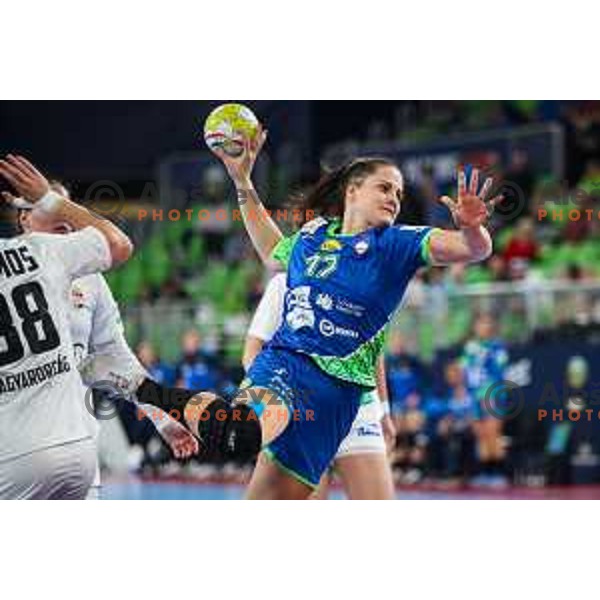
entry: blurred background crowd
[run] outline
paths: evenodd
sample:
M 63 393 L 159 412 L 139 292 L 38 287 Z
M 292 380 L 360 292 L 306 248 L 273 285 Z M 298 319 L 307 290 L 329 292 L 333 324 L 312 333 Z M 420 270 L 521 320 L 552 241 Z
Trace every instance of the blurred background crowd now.
M 545 381 L 563 391 L 552 408 L 573 408 L 573 394 L 585 395 L 594 384 L 594 350 L 600 339 L 600 132 L 600 101 L 521 101 L 276 102 L 247 102 L 270 130 L 269 141 L 257 167 L 256 184 L 267 207 L 285 207 L 288 194 L 315 180 L 320 170 L 356 155 L 381 154 L 398 160 L 406 185 L 400 222 L 452 227 L 450 214 L 436 199 L 454 191 L 457 164 L 475 164 L 494 176 L 506 199 L 490 220 L 496 251 L 483 265 L 423 269 L 414 280 L 390 331 L 386 352 L 388 390 L 398 437 L 391 458 L 398 483 L 473 484 L 491 485 L 590 482 L 600 480 L 600 421 L 541 421 L 537 412 Z M 128 339 L 152 375 L 160 382 L 196 389 L 215 389 L 228 397 L 242 378 L 241 356 L 246 328 L 270 276 L 257 259 L 241 223 L 230 216 L 236 200 L 224 171 L 203 146 L 200 133 L 203 119 L 218 102 L 4 103 L 0 107 L 0 138 L 9 150 L 19 150 L 67 184 L 74 196 L 119 220 L 137 242 L 135 258 L 107 278 L 122 313 Z M 161 476 L 246 478 L 248 465 L 176 464 L 149 425 L 122 409 L 118 433 L 107 434 L 104 453 L 106 469 L 139 471 Z M 478 372 L 487 384 L 510 378 L 524 393 L 524 405 L 491 427 L 477 410 Z M 477 358 L 491 347 L 503 357 L 493 379 Z M 169 209 L 192 210 L 193 218 L 169 219 Z M 280 226 L 288 232 L 294 228 L 290 218 Z M 216 209 L 224 209 L 226 219 L 216 218 Z M 203 208 L 209 217 L 196 217 Z

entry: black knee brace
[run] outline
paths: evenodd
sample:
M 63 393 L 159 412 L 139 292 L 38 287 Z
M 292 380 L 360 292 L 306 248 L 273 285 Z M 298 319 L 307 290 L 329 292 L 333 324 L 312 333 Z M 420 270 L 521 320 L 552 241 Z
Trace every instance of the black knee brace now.
M 199 415 L 198 430 L 199 439 L 204 445 L 204 451 L 203 455 L 209 458 L 222 458 L 226 460 L 236 460 L 245 461 L 254 458 L 260 450 L 262 441 L 261 427 L 257 415 L 254 410 L 243 404 L 233 406 L 218 397 Z

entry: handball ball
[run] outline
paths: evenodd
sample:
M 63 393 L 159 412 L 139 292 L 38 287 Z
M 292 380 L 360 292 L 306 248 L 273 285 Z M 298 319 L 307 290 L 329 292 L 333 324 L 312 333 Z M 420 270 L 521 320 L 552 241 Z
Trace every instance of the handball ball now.
M 205 122 L 204 129 L 204 138 L 210 150 L 221 149 L 229 156 L 236 157 L 243 153 L 244 145 L 244 139 L 254 139 L 260 130 L 258 120 L 251 110 L 242 104 L 229 103 L 219 106 L 210 113 Z

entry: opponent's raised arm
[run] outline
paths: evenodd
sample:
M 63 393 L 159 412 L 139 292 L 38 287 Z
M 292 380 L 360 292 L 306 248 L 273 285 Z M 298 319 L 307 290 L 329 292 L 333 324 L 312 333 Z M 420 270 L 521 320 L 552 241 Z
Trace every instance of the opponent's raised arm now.
M 431 234 L 429 249 L 430 253 L 430 262 L 435 265 L 445 265 L 453 263 L 463 263 L 478 262 L 484 260 L 490 256 L 493 248 L 491 236 L 484 225 L 495 205 L 502 200 L 502 196 L 496 196 L 486 203 L 486 198 L 493 184 L 493 179 L 488 177 L 479 191 L 479 173 L 478 169 L 473 169 L 468 186 L 464 170 L 460 169 L 458 173 L 458 195 L 456 200 L 447 196 L 442 196 L 439 200 L 448 207 L 459 231 L 436 229 Z
M 240 206 L 240 210 L 248 233 L 255 248 L 263 261 L 266 263 L 277 243 L 282 239 L 283 235 L 263 205 L 253 185 L 251 178 L 253 168 L 257 157 L 266 139 L 266 132 L 260 129 L 254 140 L 244 139 L 244 149 L 241 155 L 237 157 L 232 157 L 219 148 L 212 148 L 213 152 L 222 160 L 236 188 L 238 202 Z
M 4 160 L 0 160 L 0 174 L 14 187 L 17 192 L 37 210 L 43 210 L 57 220 L 68 223 L 73 229 L 77 230 L 92 226 L 101 232 L 107 241 L 111 254 L 113 265 L 126 261 L 131 255 L 133 248 L 131 241 L 121 230 L 108 220 L 95 215 L 86 209 L 52 191 L 48 181 L 28 160 L 21 156 L 9 155 Z M 6 192 L 3 197 L 10 202 L 16 200 Z

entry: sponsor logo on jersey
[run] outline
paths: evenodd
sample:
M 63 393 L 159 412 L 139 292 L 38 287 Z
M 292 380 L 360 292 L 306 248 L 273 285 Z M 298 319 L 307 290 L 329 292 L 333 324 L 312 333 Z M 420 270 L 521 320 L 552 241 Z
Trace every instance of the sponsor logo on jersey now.
M 320 250 L 326 252 L 333 252 L 341 250 L 342 246 L 341 242 L 335 239 L 329 239 L 321 243 Z
M 365 312 L 365 307 L 350 302 L 346 300 L 339 300 L 335 308 L 339 311 L 343 313 L 351 315 L 359 318 L 363 316 Z
M 313 328 L 315 321 L 314 313 L 309 299 L 311 290 L 310 286 L 300 286 L 289 290 L 286 300 L 288 311 L 286 318 L 286 322 L 289 327 L 295 331 L 301 328 L 306 327 Z
M 365 307 L 355 304 L 343 299 L 335 300 L 327 293 L 318 293 L 316 301 L 316 305 L 327 311 L 334 309 L 345 314 L 361 318 L 365 312 Z
M 333 307 L 333 298 L 329 295 L 324 293 L 320 293 L 317 297 L 316 304 L 325 310 L 331 310 Z
M 322 319 L 319 324 L 319 330 L 324 336 L 329 337 L 336 335 L 344 337 L 358 338 L 359 336 L 357 332 L 353 330 L 334 325 L 332 322 L 327 319 Z

